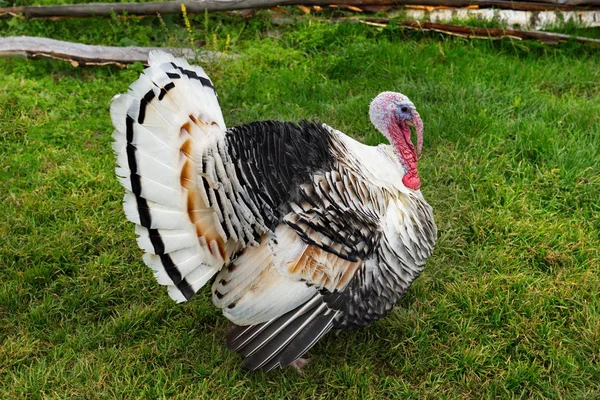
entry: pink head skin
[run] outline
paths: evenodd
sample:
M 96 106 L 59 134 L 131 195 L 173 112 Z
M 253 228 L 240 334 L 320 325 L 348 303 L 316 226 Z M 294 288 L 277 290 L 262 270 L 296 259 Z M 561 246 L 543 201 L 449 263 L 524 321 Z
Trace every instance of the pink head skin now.
M 415 190 L 419 190 L 421 184 L 417 169 L 417 159 L 421 152 L 423 141 L 423 123 L 412 102 L 405 96 L 399 93 L 391 92 L 382 92 L 371 102 L 369 112 L 371 121 L 374 125 L 390 142 L 394 146 L 405 171 L 402 181 L 406 187 Z M 410 126 L 414 126 L 417 136 L 417 147 L 416 152 L 411 139 L 411 133 Z

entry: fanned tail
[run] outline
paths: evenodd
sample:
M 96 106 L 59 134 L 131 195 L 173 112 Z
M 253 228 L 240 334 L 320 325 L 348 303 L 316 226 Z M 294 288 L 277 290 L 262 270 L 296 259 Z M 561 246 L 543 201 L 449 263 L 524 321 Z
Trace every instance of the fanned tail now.
M 177 302 L 186 301 L 196 292 L 221 268 L 227 257 L 226 238 L 218 217 L 210 205 L 209 195 L 211 183 L 202 174 L 202 157 L 208 147 L 217 147 L 216 143 L 223 138 L 226 129 L 213 85 L 203 69 L 163 52 L 150 52 L 149 66 L 126 94 L 116 96 L 111 106 L 111 117 L 115 127 L 113 148 L 117 157 L 116 173 L 125 189 L 124 206 L 126 217 L 135 224 L 139 247 L 146 252 L 143 260 L 153 270 L 158 283 L 167 285 L 170 296 Z

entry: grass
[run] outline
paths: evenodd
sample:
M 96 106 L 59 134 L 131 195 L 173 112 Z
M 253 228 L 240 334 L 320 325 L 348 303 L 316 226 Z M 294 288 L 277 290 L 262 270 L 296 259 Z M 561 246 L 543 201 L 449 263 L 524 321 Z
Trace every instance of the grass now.
M 424 155 L 419 165 L 424 195 L 433 206 L 440 231 L 438 245 L 424 273 L 390 316 L 366 329 L 328 335 L 310 351 L 312 362 L 301 377 L 291 370 L 251 373 L 240 368 L 241 360 L 223 345 L 227 322 L 211 304 L 207 291 L 182 306 L 173 303 L 143 264 L 132 226 L 125 221 L 121 207 L 122 190 L 115 178 L 108 108 L 113 95 L 125 91 L 142 66 L 77 68 L 57 61 L 0 60 L 0 265 L 0 398 L 457 398 L 599 398 L 600 385 L 600 52 L 574 44 L 548 47 L 529 42 L 466 40 L 347 24 L 333 25 L 306 22 L 278 30 L 259 17 L 243 21 L 229 16 L 192 17 L 195 35 L 221 51 L 228 33 L 238 57 L 204 66 L 220 92 L 220 101 L 229 126 L 270 117 L 283 120 L 318 119 L 374 145 L 383 139 L 368 122 L 367 104 L 381 90 L 402 90 L 417 106 L 425 123 Z M 156 18 L 41 21 L 0 20 L 0 35 L 30 34 L 91 43 L 154 45 L 188 39 L 180 17 L 163 17 L 168 30 Z

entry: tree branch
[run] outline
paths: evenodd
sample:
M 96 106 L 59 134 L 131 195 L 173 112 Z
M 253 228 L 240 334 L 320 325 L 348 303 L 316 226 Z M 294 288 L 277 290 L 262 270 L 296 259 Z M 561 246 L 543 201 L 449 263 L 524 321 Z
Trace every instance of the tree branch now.
M 428 31 L 432 31 L 468 38 L 499 38 L 510 37 L 522 40 L 536 40 L 548 44 L 563 42 L 570 40 L 574 40 L 581 43 L 600 45 L 600 39 L 597 39 L 550 32 L 537 31 L 489 28 L 482 28 L 444 24 L 419 21 L 397 21 L 398 25 L 415 30 Z M 336 21 L 347 20 L 352 20 L 376 26 L 386 26 L 391 20 L 387 18 L 368 18 L 364 19 L 350 18 L 345 19 L 339 19 Z
M 416 21 L 404 21 L 399 24 L 409 28 L 421 30 L 426 30 L 437 31 L 443 33 L 457 34 L 464 37 L 471 38 L 476 37 L 481 38 L 498 37 L 510 37 L 524 39 L 536 40 L 546 43 L 552 43 L 563 42 L 569 40 L 574 40 L 583 43 L 597 44 L 600 45 L 600 39 L 596 39 L 569 35 L 565 34 L 539 31 L 529 31 L 506 29 L 484 28 L 480 28 L 451 25 Z
M 161 49 L 177 56 L 190 59 L 195 57 L 196 53 L 193 49 L 185 48 L 131 47 L 119 47 L 88 45 L 38 37 L 21 36 L 0 38 L 0 57 L 16 57 L 16 56 L 37 58 L 44 57 L 68 61 L 75 65 L 122 65 L 138 62 L 147 63 L 149 51 L 156 49 Z M 203 58 L 216 58 L 225 56 L 221 53 L 204 51 L 200 53 Z

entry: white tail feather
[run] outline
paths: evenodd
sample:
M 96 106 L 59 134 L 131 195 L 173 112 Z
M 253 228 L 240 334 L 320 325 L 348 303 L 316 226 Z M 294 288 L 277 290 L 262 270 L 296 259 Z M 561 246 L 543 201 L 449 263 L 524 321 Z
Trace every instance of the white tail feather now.
M 151 216 L 152 216 L 150 229 L 177 229 L 187 224 L 191 224 L 188 214 L 180 210 L 157 203 L 151 201 L 147 201 L 147 205 Z M 126 216 L 128 220 L 137 224 L 141 224 L 139 212 L 135 197 L 131 192 L 126 193 L 123 205 Z
M 184 209 L 185 205 L 185 198 L 181 193 L 186 189 L 178 188 L 173 188 L 142 176 L 140 179 L 141 187 L 140 197 L 149 200 L 179 209 Z M 132 191 L 132 189 L 129 169 L 116 167 L 116 173 L 120 182 L 127 190 Z
M 149 68 L 131 85 L 128 94 L 116 95 L 111 106 L 111 116 L 115 128 L 113 148 L 117 158 L 116 173 L 125 189 L 124 208 L 127 219 L 137 224 L 138 246 L 146 252 L 143 260 L 153 270 L 158 283 L 168 286 L 169 295 L 176 301 L 185 301 L 205 284 L 224 264 L 222 245 L 227 241 L 219 220 L 224 218 L 209 206 L 209 195 L 196 175 L 199 171 L 197 164 L 208 147 L 214 146 L 223 137 L 226 127 L 212 84 L 202 68 L 189 65 L 186 61 L 160 51 L 152 51 L 149 57 Z M 207 176 L 217 178 L 215 171 L 208 171 Z
M 192 225 L 188 225 L 188 229 L 170 230 L 165 230 L 159 229 L 151 234 L 148 229 L 138 224 L 136 228 L 137 239 L 139 247 L 147 252 L 157 254 L 155 242 L 158 240 L 153 241 L 152 236 L 160 235 L 160 241 L 164 250 L 158 253 L 162 254 L 170 253 L 182 249 L 195 246 L 198 242 L 197 236 Z

